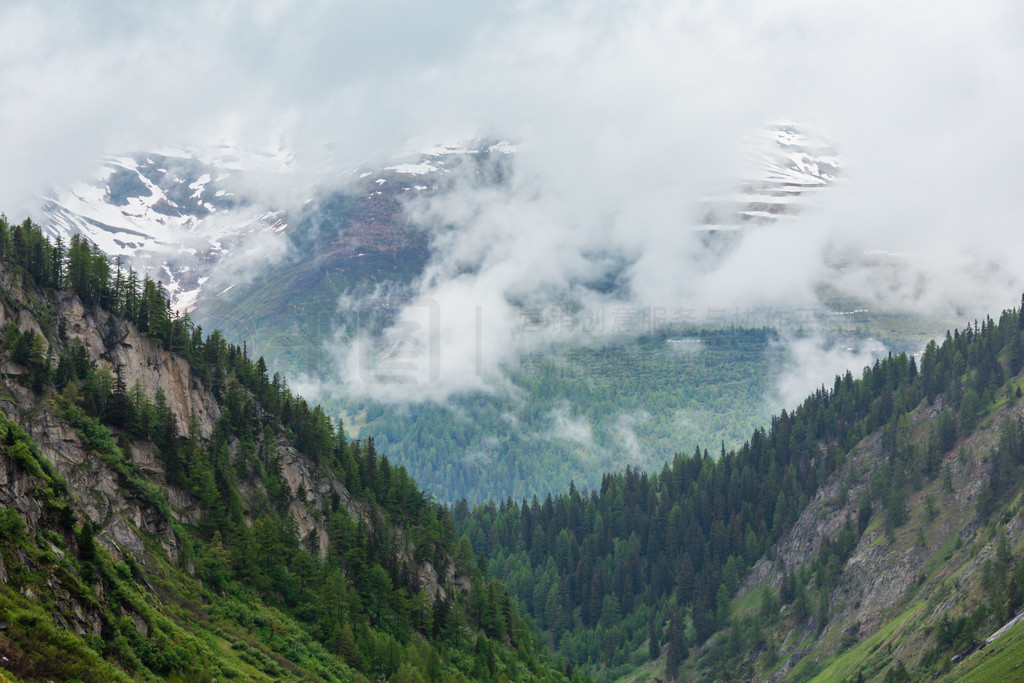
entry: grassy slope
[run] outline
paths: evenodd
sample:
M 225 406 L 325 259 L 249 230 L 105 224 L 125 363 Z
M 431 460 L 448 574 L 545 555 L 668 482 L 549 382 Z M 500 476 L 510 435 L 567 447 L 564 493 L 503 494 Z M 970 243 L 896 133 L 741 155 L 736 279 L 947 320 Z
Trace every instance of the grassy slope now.
M 992 644 L 958 664 L 945 676 L 938 680 L 950 681 L 969 680 L 984 683 L 1002 683 L 1006 681 L 1020 680 L 1024 679 L 1024 623 L 1018 623 Z
M 919 541 L 918 529 L 923 530 L 928 558 L 917 579 L 918 584 L 890 611 L 894 615 L 870 638 L 837 658 L 814 679 L 820 681 L 852 679 L 861 670 L 867 679 L 873 676 L 882 678 L 897 658 L 913 673 L 927 650 L 936 645 L 931 630 L 943 614 L 953 617 L 967 614 L 985 601 L 980 575 L 982 562 L 993 555 L 998 535 L 1006 533 L 1011 540 L 1012 557 L 1019 559 L 1024 555 L 1024 540 L 1020 533 L 1024 503 L 1019 482 L 1016 494 L 1003 504 L 988 523 L 967 534 L 960 533 L 976 520 L 972 507 L 958 508 L 953 501 L 957 488 L 972 501 L 972 480 L 985 471 L 988 440 L 984 431 L 994 429 L 1007 413 L 1019 418 L 1020 406 L 1013 403 L 1012 393 L 1024 380 L 1019 377 L 1008 384 L 1009 389 L 988 408 L 988 416 L 965 451 L 957 449 L 947 459 L 946 467 L 959 467 L 970 474 L 954 484 L 954 491 L 944 491 L 941 479 L 926 486 L 913 497 L 910 520 L 897 533 L 895 550 L 916 545 Z M 1022 678 L 1020 673 L 1010 674 L 1003 664 L 991 667 L 992 652 L 982 650 L 968 657 L 940 680 L 1010 680 Z M 996 643 L 1001 663 L 1024 661 L 1024 643 L 1019 636 L 1008 639 L 1009 633 Z M 982 641 L 1003 625 L 995 616 L 989 616 L 977 630 L 977 638 Z M 929 515 L 926 502 L 931 495 L 937 502 L 935 519 Z M 1021 632 L 1015 626 L 1012 634 Z
M 168 562 L 157 539 L 136 528 L 147 547 L 142 557 L 117 561 L 97 543 L 95 560 L 83 563 L 75 557 L 80 542 L 62 532 L 56 516 L 35 534 L 30 534 L 13 510 L 0 510 L 3 515 L 0 556 L 8 581 L 0 583 L 0 614 L 5 625 L 0 631 L 0 671 L 7 669 L 27 678 L 96 681 L 130 680 L 119 666 L 134 670 L 143 680 L 180 676 L 193 680 L 358 680 L 358 676 L 336 657 L 327 653 L 296 621 L 251 596 L 214 593 L 179 566 Z M 23 461 L 37 472 L 35 490 L 55 516 L 68 503 L 68 495 L 42 454 L 36 451 L 33 462 Z M 77 615 L 87 623 L 95 613 L 103 613 L 108 630 L 80 635 L 66 625 Z M 78 524 L 73 533 L 83 533 Z

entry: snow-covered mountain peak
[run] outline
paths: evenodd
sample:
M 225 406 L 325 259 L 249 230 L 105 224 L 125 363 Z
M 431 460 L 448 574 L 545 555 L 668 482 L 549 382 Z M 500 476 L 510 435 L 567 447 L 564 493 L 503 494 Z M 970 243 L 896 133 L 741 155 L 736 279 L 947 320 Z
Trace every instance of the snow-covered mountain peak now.
M 265 153 L 225 146 L 198 148 L 176 147 L 106 157 L 90 179 L 51 192 L 45 197 L 44 229 L 67 242 L 74 233 L 86 237 L 102 251 L 163 282 L 180 310 L 191 309 L 208 279 L 221 289 L 237 283 L 235 278 L 210 276 L 230 255 L 260 252 L 261 235 L 274 236 L 288 229 L 288 215 L 274 198 L 285 196 L 296 224 L 308 218 L 341 231 L 330 248 L 344 249 L 385 244 L 391 250 L 401 247 L 402 198 L 421 193 L 443 193 L 466 179 L 487 187 L 503 184 L 512 171 L 517 146 L 509 141 L 492 139 L 440 144 L 391 159 L 385 164 L 353 170 L 340 189 L 334 180 L 318 190 L 300 170 L 291 154 L 281 151 Z M 798 213 L 814 201 L 814 194 L 840 179 L 844 165 L 832 142 L 808 127 L 790 123 L 771 124 L 747 142 L 748 162 L 744 177 L 729 192 L 704 202 L 698 227 L 712 232 L 767 225 Z M 319 201 L 337 193 L 349 195 L 345 224 L 338 223 L 337 207 Z M 281 195 L 281 188 L 299 188 Z
M 420 176 L 434 173 L 447 174 L 456 166 L 460 165 L 469 157 L 494 154 L 503 155 L 513 155 L 518 146 L 506 140 L 474 140 L 464 142 L 437 144 L 425 148 L 418 152 L 393 157 L 391 161 L 400 162 L 386 166 L 383 170 L 405 175 Z M 371 174 L 367 172 L 360 177 Z
M 246 188 L 257 186 L 253 177 L 288 172 L 291 158 L 286 155 L 262 155 L 242 152 L 226 146 L 201 150 L 173 148 L 106 157 L 90 180 L 51 191 L 44 199 L 45 231 L 68 242 L 73 234 L 83 235 L 107 255 L 124 257 L 125 262 L 164 282 L 178 308 L 186 309 L 193 303 L 210 265 L 220 262 L 233 242 L 252 233 L 285 230 L 284 213 L 255 203 Z

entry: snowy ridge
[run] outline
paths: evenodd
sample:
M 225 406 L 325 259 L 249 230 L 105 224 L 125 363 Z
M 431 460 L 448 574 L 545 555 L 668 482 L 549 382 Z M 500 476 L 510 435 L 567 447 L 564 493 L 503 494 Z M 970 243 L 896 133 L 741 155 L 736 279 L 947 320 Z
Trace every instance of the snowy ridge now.
M 261 173 L 284 174 L 295 172 L 296 168 L 294 157 L 291 152 L 280 150 L 272 152 L 239 148 L 229 145 L 214 145 L 197 148 L 171 146 L 154 152 L 162 156 L 196 160 L 205 165 L 228 171 L 256 172 Z
M 816 193 L 840 180 L 845 164 L 831 140 L 799 124 L 784 122 L 769 125 L 761 134 L 748 140 L 745 172 L 737 191 L 707 199 L 702 206 L 697 229 L 710 231 L 735 230 L 768 225 L 794 216 L 816 204 Z
M 430 147 L 416 154 L 400 157 L 401 163 L 384 167 L 383 171 L 404 176 L 428 176 L 434 174 L 442 175 L 450 173 L 453 167 L 460 165 L 469 157 L 493 154 L 502 155 L 513 155 L 517 149 L 516 145 L 508 141 L 474 141 L 466 143 L 438 144 Z M 432 186 L 420 185 L 414 185 L 402 188 L 405 190 L 422 191 Z M 360 177 L 370 176 L 373 172 L 364 172 Z M 385 178 L 378 178 L 377 183 Z
M 229 257 L 238 253 L 243 261 L 262 248 L 281 246 L 278 234 L 290 228 L 285 212 L 267 203 L 268 190 L 293 188 L 288 204 L 297 207 L 296 222 L 318 206 L 312 197 L 339 189 L 320 190 L 302 183 L 293 157 L 285 152 L 251 152 L 224 145 L 195 150 L 179 147 L 109 157 L 103 161 L 91 179 L 50 192 L 45 198 L 43 228 L 66 243 L 76 234 L 87 238 L 106 254 L 165 284 L 177 311 L 190 311 L 203 296 L 220 296 L 237 283 L 237 277 L 212 274 Z M 702 203 L 696 229 L 712 232 L 732 232 L 778 223 L 814 205 L 816 194 L 841 179 L 844 163 L 830 141 L 797 124 L 773 124 L 747 143 L 747 167 L 740 182 L 729 191 Z M 377 220 L 392 213 L 402 195 L 444 193 L 464 179 L 487 187 L 502 185 L 513 171 L 516 144 L 493 139 L 436 145 L 392 158 L 387 165 L 351 169 L 342 192 L 362 199 L 358 213 L 366 218 L 339 239 L 350 248 L 397 240 Z M 260 236 L 279 239 L 273 244 Z

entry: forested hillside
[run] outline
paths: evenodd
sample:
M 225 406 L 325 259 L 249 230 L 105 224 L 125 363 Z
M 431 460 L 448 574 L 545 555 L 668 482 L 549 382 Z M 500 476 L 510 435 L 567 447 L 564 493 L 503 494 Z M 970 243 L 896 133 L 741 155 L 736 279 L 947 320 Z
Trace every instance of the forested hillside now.
M 602 680 L 615 679 L 651 662 L 667 673 L 706 671 L 725 679 L 768 674 L 779 666 L 779 612 L 801 624 L 813 614 L 820 633 L 838 601 L 834 596 L 844 565 L 861 543 L 877 540 L 876 528 L 890 539 L 906 526 L 915 494 L 947 473 L 957 440 L 972 434 L 988 413 L 1015 399 L 1024 355 L 1018 311 L 1006 311 L 999 320 L 972 325 L 928 346 L 919 361 L 902 354 L 874 363 L 857 379 L 849 372 L 807 398 L 795 411 L 774 417 L 769 428 L 756 430 L 741 448 L 712 456 L 706 449 L 679 456 L 654 475 L 632 469 L 605 477 L 597 491 L 576 491 L 548 498 L 455 507 L 456 521 L 488 559 L 491 574 L 504 580 L 523 606 L 544 629 L 549 643 L 576 665 L 584 666 Z M 778 562 L 778 546 L 827 484 L 840 479 L 846 483 L 828 491 L 850 513 L 816 536 L 815 557 L 790 553 L 792 566 Z M 991 470 L 979 492 L 978 515 L 981 523 L 1019 491 L 1018 449 L 1002 443 L 990 454 Z M 747 572 L 766 555 L 776 560 L 766 592 L 745 592 L 747 603 L 733 603 Z M 1016 597 L 970 621 L 971 633 L 1016 608 Z M 872 443 L 882 452 L 852 478 L 847 461 Z M 1019 427 L 1011 421 L 1004 429 L 1007 443 L 1019 443 Z M 930 409 L 926 425 L 912 432 L 910 418 Z M 865 477 L 870 483 L 852 503 L 849 490 Z M 790 649 L 798 661 L 805 653 L 799 639 Z M 857 627 L 846 647 L 869 635 Z M 922 667 L 937 667 L 942 650 Z M 882 613 L 874 615 L 874 629 L 885 623 Z M 1003 565 L 1016 565 L 1004 552 Z
M 360 428 L 377 436 L 380 449 L 407 467 L 414 478 L 443 501 L 517 498 L 565 492 L 571 484 L 596 489 L 604 472 L 622 470 L 627 463 L 636 468 L 658 467 L 677 444 L 708 438 L 736 445 L 770 416 L 769 398 L 784 355 L 771 329 L 693 330 L 681 340 L 678 333 L 663 333 L 587 347 L 568 347 L 526 357 L 506 372 L 512 389 L 459 395 L 442 404 L 431 402 L 397 408 L 373 401 L 343 403 L 346 412 L 359 418 Z
M 910 383 L 921 400 L 910 410 L 894 414 L 883 427 L 851 449 L 842 468 L 824 482 L 793 528 L 757 563 L 731 607 L 728 628 L 703 647 L 694 668 L 721 676 L 747 671 L 759 678 L 795 680 L 1011 680 L 1019 677 L 1023 632 L 1014 619 L 1024 603 L 1019 587 L 1024 576 L 1024 523 L 1020 499 L 1024 490 L 1024 415 L 1020 310 L 1009 310 L 994 320 L 972 325 L 925 349 L 920 377 Z
M 0 671 L 12 679 L 337 680 L 562 679 L 517 613 L 503 586 L 481 572 L 466 541 L 458 541 L 450 514 L 374 448 L 373 438 L 353 442 L 323 411 L 291 393 L 280 375 L 270 376 L 264 361 L 174 315 L 160 284 L 113 265 L 86 241 L 50 244 L 31 221 L 13 225 L 0 218 L 0 365 L 3 371 L 0 398 L 0 558 Z

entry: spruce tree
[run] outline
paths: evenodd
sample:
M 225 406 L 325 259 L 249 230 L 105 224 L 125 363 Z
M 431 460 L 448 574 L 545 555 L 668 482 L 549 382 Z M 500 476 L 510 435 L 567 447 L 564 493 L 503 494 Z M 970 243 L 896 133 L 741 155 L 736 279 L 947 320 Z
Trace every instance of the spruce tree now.
M 666 658 L 666 673 L 670 679 L 676 679 L 679 668 L 687 656 L 686 646 L 684 638 L 684 631 L 681 612 L 677 610 L 673 615 L 670 622 Z
M 649 624 L 648 635 L 648 655 L 651 660 L 657 659 L 660 655 L 660 644 L 661 630 L 656 617 L 652 617 Z

